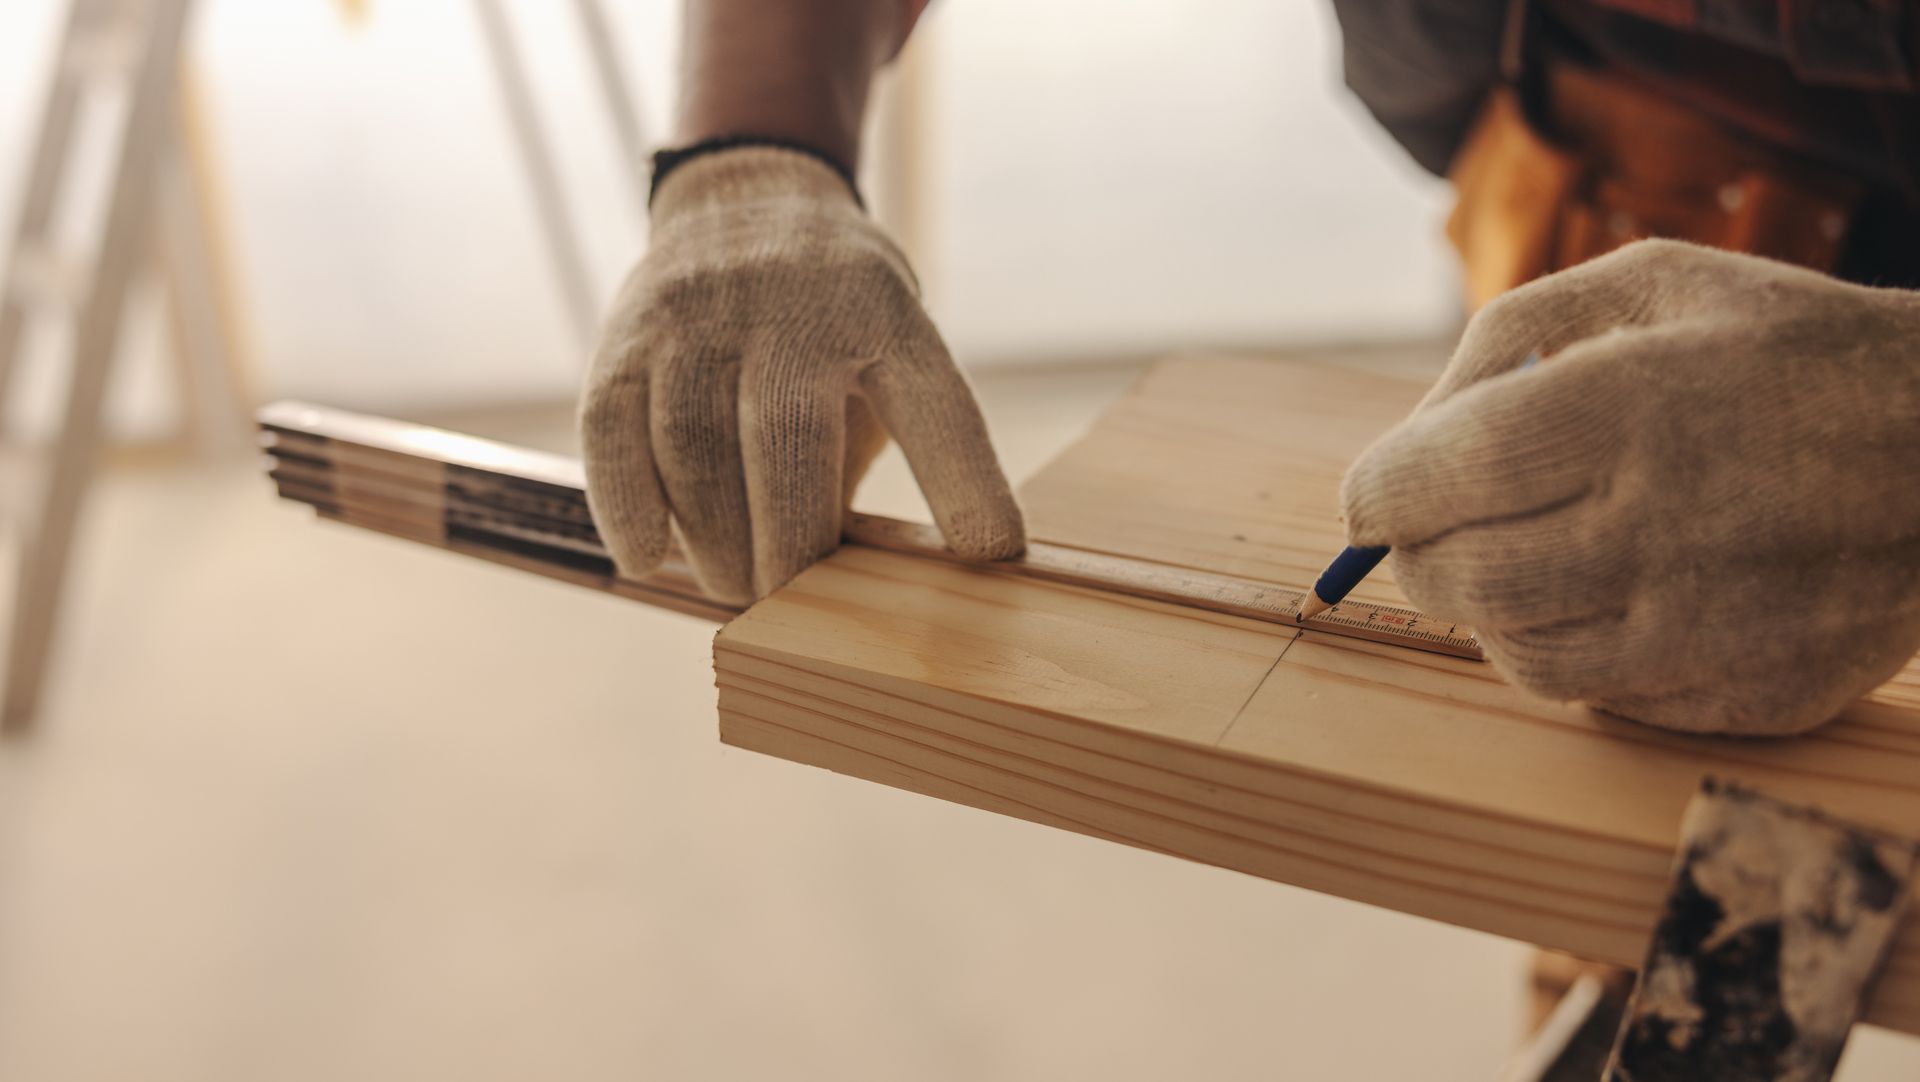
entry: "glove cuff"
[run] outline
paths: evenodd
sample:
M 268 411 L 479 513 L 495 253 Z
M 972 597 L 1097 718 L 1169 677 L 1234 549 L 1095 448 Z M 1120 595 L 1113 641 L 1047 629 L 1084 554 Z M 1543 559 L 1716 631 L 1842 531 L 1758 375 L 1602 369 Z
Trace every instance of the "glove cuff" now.
M 693 163 L 700 162 L 702 167 L 688 170 L 722 177 L 723 186 L 732 187 L 739 183 L 758 188 L 745 174 L 765 172 L 763 168 L 744 164 L 749 160 L 761 162 L 786 158 L 805 157 L 831 171 L 862 211 L 865 207 L 850 167 L 815 147 L 782 138 L 742 134 L 709 138 L 684 147 L 663 149 L 653 155 L 653 169 L 648 206 L 653 208 L 667 179 Z M 771 154 L 736 155 L 729 152 L 754 148 L 775 152 Z M 782 164 L 788 167 L 777 172 L 790 173 L 800 164 L 796 159 Z M 716 169 L 721 160 L 744 167 L 739 169 Z M 775 181 L 771 186 L 785 189 L 791 185 Z M 796 172 L 811 172 L 805 168 Z

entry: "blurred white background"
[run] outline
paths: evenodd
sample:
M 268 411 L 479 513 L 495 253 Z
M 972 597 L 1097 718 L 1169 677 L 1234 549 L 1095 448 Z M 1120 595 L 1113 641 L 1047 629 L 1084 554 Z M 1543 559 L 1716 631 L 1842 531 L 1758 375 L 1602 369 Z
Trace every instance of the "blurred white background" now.
M 0 1082 L 626 1078 L 1146 1079 L 1492 1078 L 1521 1032 L 1525 946 L 968 809 L 717 745 L 707 624 L 340 528 L 273 500 L 254 462 L 129 460 L 101 474 L 83 531 L 45 712 L 31 737 L 0 744 Z M 923 201 L 907 220 L 932 309 L 976 381 L 1009 472 L 1023 478 L 1068 442 L 1158 353 L 1215 346 L 1270 352 L 1415 342 L 1376 352 L 1436 365 L 1459 318 L 1454 271 L 1439 231 L 1445 194 L 1381 135 L 1340 86 L 1333 16 L 1321 0 L 1123 4 L 1078 0 L 938 0 L 921 29 Z M 259 392 L 415 417 L 563 450 L 583 355 L 569 324 L 470 0 L 370 0 L 356 23 L 332 0 L 203 0 L 193 42 L 226 188 Z M 505 0 L 524 41 L 599 295 L 610 293 L 645 241 L 568 4 Z M 0 222 L 11 223 L 61 3 L 0 1 Z M 608 0 L 651 133 L 668 132 L 679 0 Z M 169 432 L 172 388 L 149 290 L 127 342 L 112 412 L 123 437 Z M 1920 1041 L 1867 1029 L 1850 1048 L 1848 1079 L 1914 1078 Z M 904 515 L 917 499 L 903 461 L 887 458 L 861 492 L 866 508 Z M 56 373 L 40 363 L 23 389 L 44 415 Z
M 1254 0 L 1118 5 L 1086 0 L 939 0 L 920 29 L 927 68 L 919 269 L 954 351 L 970 366 L 1140 357 L 1187 347 L 1368 342 L 1444 334 L 1458 318 L 1451 264 L 1439 233 L 1443 192 L 1379 133 L 1341 86 L 1334 21 L 1326 4 Z M 232 207 L 235 249 L 262 391 L 402 414 L 570 397 L 584 361 L 570 332 L 471 3 L 466 0 L 369 0 L 366 19 L 351 23 L 332 0 L 204 0 L 193 41 Z M 523 39 L 600 295 L 608 295 L 645 244 L 568 5 L 513 0 L 508 8 Z M 10 222 L 60 4 L 0 4 L 0 221 Z M 651 136 L 669 134 L 679 0 L 618 0 L 609 4 Z M 169 392 L 154 333 L 133 333 L 115 412 L 122 431 L 165 424 Z M 48 401 L 51 374 L 41 365 L 29 398 Z

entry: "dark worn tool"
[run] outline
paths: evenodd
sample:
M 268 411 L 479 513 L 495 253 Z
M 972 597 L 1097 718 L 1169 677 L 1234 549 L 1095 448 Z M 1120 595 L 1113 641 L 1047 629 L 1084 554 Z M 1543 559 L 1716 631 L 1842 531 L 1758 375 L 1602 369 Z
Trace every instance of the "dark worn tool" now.
M 1920 854 L 1920 842 L 1853 824 L 1807 807 L 1793 805 L 1708 778 L 1687 809 L 1671 890 L 1604 1075 L 1608 1082 L 1812 1082 L 1830 1077 L 1895 930 Z

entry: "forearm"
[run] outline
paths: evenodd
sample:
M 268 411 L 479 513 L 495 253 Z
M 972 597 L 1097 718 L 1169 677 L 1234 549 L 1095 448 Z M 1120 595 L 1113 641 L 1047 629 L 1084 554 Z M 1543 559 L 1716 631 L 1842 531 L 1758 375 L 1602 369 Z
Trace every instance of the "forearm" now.
M 811 145 L 853 168 L 858 164 L 861 126 L 873 76 L 904 44 L 926 0 L 690 0 L 686 4 L 682 97 L 676 138 L 683 144 L 723 135 L 750 134 L 788 139 Z

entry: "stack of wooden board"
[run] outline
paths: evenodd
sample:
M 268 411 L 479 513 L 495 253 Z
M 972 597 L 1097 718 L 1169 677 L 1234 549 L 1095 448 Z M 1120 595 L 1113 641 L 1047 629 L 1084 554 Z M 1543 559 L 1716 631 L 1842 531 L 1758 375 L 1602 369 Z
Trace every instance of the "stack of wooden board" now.
M 946 799 L 1613 962 L 1637 965 L 1664 895 L 1681 811 L 1703 776 L 1718 776 L 1911 836 L 1920 835 L 1920 666 L 1912 665 L 1833 724 L 1793 741 L 1752 741 L 1673 734 L 1523 695 L 1480 662 L 1159 599 L 1153 591 L 1093 588 L 865 546 L 847 546 L 726 625 L 714 642 L 723 741 Z M 1314 365 L 1200 358 L 1163 364 L 1022 491 L 1033 538 L 1060 562 L 1078 555 L 1298 590 L 1343 543 L 1334 494 L 1347 461 L 1416 402 L 1421 384 Z M 615 580 L 580 505 L 578 464 L 430 431 L 350 433 L 286 413 L 267 417 L 281 492 L 339 519 L 718 619 L 731 613 L 701 598 L 682 566 L 640 584 Z M 1867 1020 L 1920 1033 L 1920 934 L 1907 928 L 1886 965 Z M 1404 603 L 1384 569 L 1364 586 L 1364 603 Z

